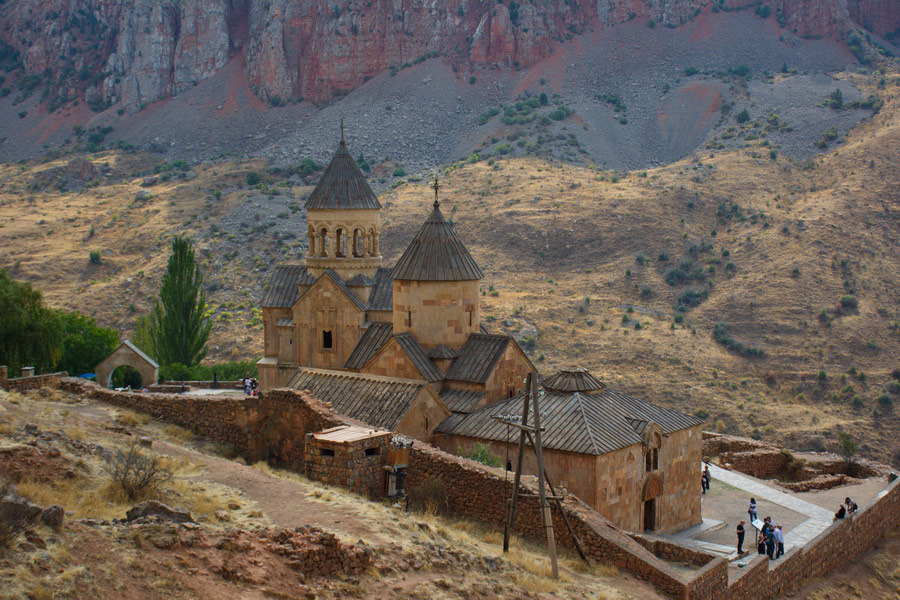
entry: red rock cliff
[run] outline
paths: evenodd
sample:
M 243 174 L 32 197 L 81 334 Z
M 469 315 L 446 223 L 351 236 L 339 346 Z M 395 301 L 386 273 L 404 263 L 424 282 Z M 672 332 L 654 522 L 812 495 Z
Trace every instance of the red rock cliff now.
M 25 72 L 38 77 L 47 97 L 62 102 L 83 96 L 96 111 L 114 103 L 134 112 L 147 103 L 176 94 L 215 74 L 237 53 L 244 52 L 250 84 L 261 98 L 326 100 L 360 85 L 367 77 L 425 56 L 442 56 L 465 71 L 475 65 L 511 67 L 532 65 L 551 53 L 555 45 L 591 27 L 613 25 L 634 18 L 648 18 L 664 25 L 681 25 L 701 10 L 711 11 L 711 0 L 595 0 L 591 3 L 560 0 L 342 0 L 331 2 L 310 0 L 10 0 L 0 5 L 0 41 L 18 54 Z M 896 0 L 771 0 L 773 17 L 799 35 L 836 36 L 857 22 L 882 35 L 895 31 L 900 23 L 900 9 Z M 735 9 L 747 3 L 743 0 L 726 0 L 725 7 Z

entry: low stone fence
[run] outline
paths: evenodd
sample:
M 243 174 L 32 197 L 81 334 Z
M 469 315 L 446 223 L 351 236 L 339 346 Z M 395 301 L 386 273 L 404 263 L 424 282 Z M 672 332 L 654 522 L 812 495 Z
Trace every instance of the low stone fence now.
M 792 549 L 770 570 L 768 560 L 764 558 L 758 558 L 740 572 L 729 588 L 731 600 L 767 599 L 777 597 L 799 587 L 808 580 L 843 568 L 860 554 L 873 546 L 876 541 L 900 526 L 900 480 L 894 480 L 884 490 L 856 513 L 836 522 L 803 547 Z
M 857 513 L 833 525 L 804 547 L 790 551 L 771 571 L 767 560 L 754 560 L 729 584 L 728 562 L 666 542 L 632 539 L 574 496 L 562 500 L 563 509 L 586 552 L 594 559 L 610 562 L 649 581 L 670 596 L 683 600 L 755 600 L 775 597 L 802 585 L 806 581 L 840 568 L 873 545 L 881 537 L 900 526 L 900 481 L 895 481 Z M 231 443 L 249 460 L 263 459 L 303 472 L 306 435 L 342 424 L 361 425 L 336 413 L 308 393 L 278 388 L 258 398 L 224 398 L 116 392 L 78 378 L 49 378 L 58 387 L 108 403 L 140 411 L 195 430 L 216 441 Z M 442 509 L 450 514 L 503 527 L 512 485 L 504 473 L 416 441 L 411 450 L 406 489 L 429 488 Z M 535 541 L 544 540 L 537 497 L 525 495 L 520 501 L 514 530 Z M 560 513 L 554 506 L 553 520 L 556 539 L 561 546 L 573 546 Z M 687 572 L 663 560 L 660 556 L 700 568 Z M 521 491 L 532 494 L 536 491 L 533 478 L 524 478 Z
M 54 373 L 10 379 L 0 379 L 0 389 L 8 391 L 25 391 L 44 387 L 53 386 L 55 382 L 61 378 L 67 377 L 67 372 L 58 372 Z
M 767 478 L 782 474 L 787 470 L 791 457 L 790 453 L 780 450 L 758 449 L 749 451 L 737 452 L 723 452 L 719 454 L 719 462 L 723 465 L 728 464 L 735 470 L 759 478 Z

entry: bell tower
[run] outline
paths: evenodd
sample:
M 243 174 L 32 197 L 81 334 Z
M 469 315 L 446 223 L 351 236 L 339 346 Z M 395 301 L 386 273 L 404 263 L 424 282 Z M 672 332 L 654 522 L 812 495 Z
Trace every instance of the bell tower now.
M 318 277 L 325 271 L 331 269 L 346 281 L 358 275 L 373 279 L 382 263 L 379 244 L 381 223 L 380 214 L 381 205 L 346 146 L 342 121 L 339 147 L 306 203 L 308 247 L 305 263 L 311 275 Z

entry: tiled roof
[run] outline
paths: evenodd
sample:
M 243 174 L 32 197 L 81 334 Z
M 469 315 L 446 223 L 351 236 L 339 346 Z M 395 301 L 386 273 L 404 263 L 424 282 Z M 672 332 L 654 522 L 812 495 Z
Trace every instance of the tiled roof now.
M 141 358 L 151 365 L 152 368 L 157 368 L 160 366 L 154 360 L 129 340 L 124 340 L 120 346 L 126 346 L 134 352 Z
M 368 305 L 368 310 L 389 311 L 393 311 L 392 296 L 392 281 L 389 274 L 391 269 L 385 268 L 379 268 L 376 273 L 375 280 L 375 285 L 370 293 Z
M 390 338 L 392 334 L 392 325 L 387 323 L 372 322 L 363 334 L 356 346 L 344 365 L 345 368 L 357 370 L 361 369 L 369 360 Z
M 634 420 L 653 420 L 666 434 L 703 423 L 692 417 L 605 389 L 596 394 L 546 392 L 540 399 L 541 425 L 545 430 L 542 436 L 544 448 L 594 455 L 599 455 L 640 443 L 642 439 L 638 429 L 642 431 L 647 425 L 635 427 Z M 486 440 L 507 441 L 507 426 L 492 418 L 493 415 L 521 414 L 522 395 L 489 405 L 454 421 L 446 420 L 439 425 L 436 431 Z
M 431 382 L 440 381 L 444 379 L 443 374 L 430 360 L 422 347 L 410 333 L 402 333 L 394 336 L 400 346 L 426 381 Z
M 411 407 L 418 393 L 426 386 L 425 382 L 372 375 L 314 369 L 300 369 L 290 381 L 286 387 L 298 390 L 308 390 L 318 399 L 324 402 L 330 402 L 336 412 L 376 427 L 394 431 Z
M 470 413 L 483 399 L 486 393 L 474 391 L 448 389 L 440 393 L 440 398 L 448 408 L 455 413 Z
M 466 342 L 460 350 L 459 356 L 448 371 L 445 378 L 451 380 L 475 383 L 485 383 L 502 355 L 511 339 L 510 337 L 502 335 L 470 334 Z
M 310 196 L 305 205 L 306 210 L 333 209 L 380 209 L 381 205 L 358 166 L 350 154 L 343 139 L 342 139 L 336 152 Z
M 585 392 L 594 392 L 602 389 L 606 386 L 586 370 L 581 368 L 566 368 L 543 380 L 542 384 L 545 389 L 560 392 L 572 392 L 576 391 Z
M 280 327 L 289 327 L 293 325 L 292 318 L 290 317 L 283 317 L 285 318 L 280 318 L 275 321 L 275 326 Z
M 402 255 L 391 273 L 391 278 L 397 280 L 432 281 L 453 281 L 480 280 L 485 276 L 456 234 L 452 227 L 444 218 L 436 200 L 433 211 Z
M 291 307 L 299 297 L 298 290 L 298 285 L 312 285 L 317 280 L 309 274 L 305 266 L 295 265 L 278 265 L 273 270 L 265 296 L 262 302 L 262 307 Z

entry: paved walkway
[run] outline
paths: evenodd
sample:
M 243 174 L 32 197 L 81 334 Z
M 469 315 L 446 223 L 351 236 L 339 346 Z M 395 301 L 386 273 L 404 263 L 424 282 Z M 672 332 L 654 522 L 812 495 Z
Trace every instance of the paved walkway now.
M 748 495 L 757 499 L 763 499 L 807 516 L 807 520 L 796 526 L 786 535 L 785 547 L 803 546 L 818 535 L 832 524 L 834 515 L 831 511 L 794 496 L 782 492 L 748 477 L 738 472 L 727 470 L 712 464 L 709 466 L 712 477 L 727 484 L 745 491 Z

